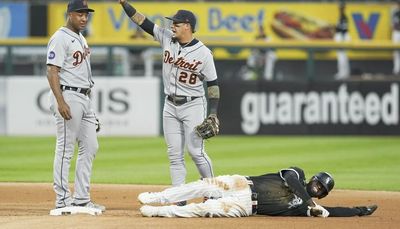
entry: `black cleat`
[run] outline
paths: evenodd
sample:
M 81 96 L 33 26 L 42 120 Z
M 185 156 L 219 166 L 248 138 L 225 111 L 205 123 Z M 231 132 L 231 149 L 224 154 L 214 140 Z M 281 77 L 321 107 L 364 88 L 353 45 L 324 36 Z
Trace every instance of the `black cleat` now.
M 369 206 L 364 206 L 354 207 L 360 211 L 361 212 L 357 215 L 362 216 L 367 216 L 373 214 L 378 207 L 377 205 L 373 205 Z
M 183 206 L 187 205 L 187 201 L 179 201 L 181 202 L 177 202 L 176 205 L 179 206 Z

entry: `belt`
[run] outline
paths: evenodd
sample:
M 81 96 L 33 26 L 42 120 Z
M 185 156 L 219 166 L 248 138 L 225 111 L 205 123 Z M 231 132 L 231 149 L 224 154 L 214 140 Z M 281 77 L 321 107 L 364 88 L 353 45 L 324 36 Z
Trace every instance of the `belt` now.
M 246 177 L 249 186 L 251 191 L 252 208 L 252 213 L 254 216 L 257 212 L 258 204 L 258 194 L 255 190 L 254 184 L 252 180 L 248 177 Z
M 65 91 L 66 90 L 76 91 L 77 92 L 85 95 L 89 95 L 91 91 L 91 89 L 89 88 L 81 88 L 68 86 L 62 85 L 60 86 L 61 90 Z
M 199 98 L 200 97 L 188 96 L 173 96 L 169 95 L 168 94 L 167 99 L 173 103 L 178 106 L 182 105 L 195 99 Z

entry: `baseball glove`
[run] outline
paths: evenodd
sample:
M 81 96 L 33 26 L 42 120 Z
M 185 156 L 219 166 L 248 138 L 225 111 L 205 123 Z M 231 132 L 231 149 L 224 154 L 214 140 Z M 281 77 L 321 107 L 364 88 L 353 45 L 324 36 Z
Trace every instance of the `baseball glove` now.
M 96 124 L 95 122 L 96 128 L 96 132 L 99 132 L 101 128 L 101 124 L 98 118 L 96 118 Z
M 211 114 L 199 125 L 195 127 L 195 131 L 197 134 L 199 136 L 204 139 L 207 139 L 216 136 L 219 132 L 219 126 L 220 124 L 218 119 L 216 115 L 215 114 Z

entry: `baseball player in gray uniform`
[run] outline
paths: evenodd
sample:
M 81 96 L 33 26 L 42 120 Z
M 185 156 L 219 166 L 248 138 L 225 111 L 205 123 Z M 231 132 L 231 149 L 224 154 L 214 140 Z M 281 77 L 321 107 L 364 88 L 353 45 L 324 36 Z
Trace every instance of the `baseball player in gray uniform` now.
M 171 29 L 162 28 L 152 22 L 132 6 L 125 0 L 118 0 L 128 16 L 134 22 L 161 44 L 163 51 L 163 75 L 164 92 L 166 96 L 163 111 L 163 125 L 164 135 L 168 149 L 167 149 L 170 162 L 170 173 L 173 186 L 178 186 L 185 183 L 186 171 L 184 160 L 184 150 L 186 145 L 189 152 L 200 173 L 201 177 L 206 178 L 213 177 L 213 172 L 211 160 L 206 153 L 204 145 L 204 140 L 195 133 L 194 128 L 201 123 L 207 117 L 207 104 L 203 84 L 206 83 L 208 94 L 210 112 L 210 116 L 217 119 L 217 111 L 219 99 L 219 89 L 216 71 L 212 54 L 210 50 L 200 41 L 196 39 L 193 35 L 195 31 L 196 19 L 192 12 L 185 10 L 180 10 L 172 17 L 167 17 L 172 23 Z
M 96 130 L 97 121 L 91 104 L 90 91 L 94 84 L 92 78 L 90 62 L 90 50 L 86 41 L 80 31 L 85 28 L 88 21 L 89 12 L 95 12 L 87 6 L 86 1 L 78 0 L 73 0 L 68 4 L 67 13 L 67 24 L 56 31 L 49 41 L 47 49 L 47 77 L 51 89 L 50 94 L 50 108 L 54 115 L 57 129 L 56 136 L 57 136 L 53 171 L 54 179 L 54 188 L 56 195 L 56 200 L 55 204 L 56 208 L 61 208 L 75 206 L 99 209 L 104 212 L 105 207 L 92 202 L 90 196 L 90 181 L 93 161 L 98 148 L 98 144 Z M 74 155 L 75 142 L 78 142 L 79 150 L 77 157 L 75 179 L 74 194 L 72 197 L 70 191 L 68 182 L 71 160 Z

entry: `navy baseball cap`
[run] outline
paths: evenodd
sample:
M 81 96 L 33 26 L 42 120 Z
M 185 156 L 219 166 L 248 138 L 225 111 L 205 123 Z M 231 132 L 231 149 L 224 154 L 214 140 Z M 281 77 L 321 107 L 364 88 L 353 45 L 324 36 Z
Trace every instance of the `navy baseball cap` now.
M 94 12 L 94 10 L 89 8 L 86 0 L 71 0 L 68 5 L 67 11 L 68 13 L 71 12 L 81 11 L 90 12 Z
M 181 23 L 188 23 L 191 25 L 193 32 L 195 29 L 196 22 L 196 18 L 195 16 L 191 11 L 185 10 L 178 10 L 176 14 L 172 17 L 165 17 L 168 19 L 174 21 L 172 22 Z

